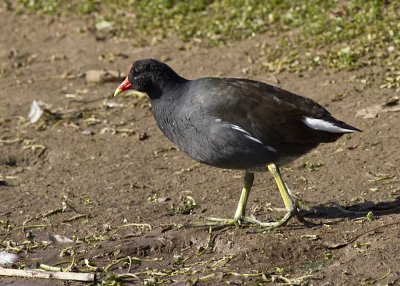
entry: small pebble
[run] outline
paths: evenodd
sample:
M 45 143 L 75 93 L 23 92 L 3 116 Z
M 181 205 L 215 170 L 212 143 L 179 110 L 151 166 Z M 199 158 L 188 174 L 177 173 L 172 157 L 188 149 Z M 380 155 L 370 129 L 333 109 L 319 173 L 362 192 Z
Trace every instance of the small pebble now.
M 63 244 L 67 244 L 74 243 L 74 241 L 67 237 L 59 235 L 55 234 L 57 235 L 50 235 L 49 237 L 51 242 L 52 241 L 54 243 Z
M 142 141 L 147 139 L 148 137 L 147 133 L 146 132 L 142 132 L 138 134 L 138 140 Z
M 10 265 L 13 264 L 18 261 L 19 257 L 19 256 L 13 253 L 3 252 L 5 251 L 0 251 L 0 266 Z
M 94 134 L 94 132 L 93 131 L 89 129 L 86 129 L 82 131 L 82 134 L 85 135 L 89 136 Z

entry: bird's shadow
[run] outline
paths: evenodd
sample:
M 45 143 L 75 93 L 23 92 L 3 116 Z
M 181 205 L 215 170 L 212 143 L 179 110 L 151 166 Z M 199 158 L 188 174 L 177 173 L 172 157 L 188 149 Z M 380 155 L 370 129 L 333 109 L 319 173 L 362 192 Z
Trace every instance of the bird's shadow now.
M 383 216 L 400 213 L 400 195 L 392 201 L 383 202 L 375 203 L 368 201 L 347 206 L 340 206 L 337 202 L 332 202 L 312 207 L 312 211 L 304 214 L 304 216 L 310 218 L 333 219 L 347 219 L 345 218 L 352 219 L 364 217 L 370 212 L 372 212 L 374 216 Z

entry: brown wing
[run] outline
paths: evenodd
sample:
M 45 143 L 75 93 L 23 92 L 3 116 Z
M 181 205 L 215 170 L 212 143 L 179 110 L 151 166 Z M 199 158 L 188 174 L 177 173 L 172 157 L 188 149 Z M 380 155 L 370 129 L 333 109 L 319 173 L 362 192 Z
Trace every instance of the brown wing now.
M 302 97 L 285 90 L 259 82 L 242 79 L 208 79 L 213 81 L 213 86 L 217 88 L 212 92 L 213 100 L 208 102 L 213 105 L 213 116 L 214 116 L 235 125 L 239 126 L 264 143 L 270 145 L 285 145 L 293 143 L 298 144 L 317 144 L 323 142 L 328 142 L 336 140 L 343 133 L 334 133 L 316 130 L 305 125 L 303 121 L 305 117 L 321 119 L 337 124 L 346 124 L 333 118 L 329 112 L 319 104 L 308 98 Z

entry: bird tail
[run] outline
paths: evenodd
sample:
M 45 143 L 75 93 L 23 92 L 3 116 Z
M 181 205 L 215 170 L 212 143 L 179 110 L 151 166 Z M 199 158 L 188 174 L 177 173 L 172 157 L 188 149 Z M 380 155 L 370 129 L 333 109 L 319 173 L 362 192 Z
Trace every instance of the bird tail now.
M 343 134 L 347 133 L 362 132 L 361 130 L 346 123 L 342 121 L 338 120 L 331 116 L 323 118 L 318 118 L 304 117 L 303 122 L 305 125 L 312 129 L 325 132 L 337 134 Z

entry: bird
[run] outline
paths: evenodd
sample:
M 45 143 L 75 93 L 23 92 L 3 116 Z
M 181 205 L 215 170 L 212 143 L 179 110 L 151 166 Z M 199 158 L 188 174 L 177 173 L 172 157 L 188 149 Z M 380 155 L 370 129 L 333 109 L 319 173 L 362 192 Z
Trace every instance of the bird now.
M 190 157 L 200 163 L 219 168 L 244 170 L 243 185 L 238 205 L 233 218 L 221 218 L 211 217 L 201 223 L 193 223 L 192 226 L 225 226 L 251 224 L 267 228 L 273 228 L 285 225 L 294 217 L 304 222 L 298 202 L 282 178 L 279 167 L 305 154 L 322 143 L 334 142 L 346 133 L 362 132 L 361 130 L 333 117 L 329 111 L 311 99 L 263 82 L 240 78 L 206 77 L 190 80 L 179 75 L 167 64 L 151 58 L 134 61 L 126 79 L 115 89 L 114 96 L 130 90 L 146 93 L 149 98 L 156 123 L 166 137 Z M 254 173 L 267 168 L 275 180 L 287 212 L 284 217 L 276 222 L 261 222 L 253 216 L 246 216 L 246 205 L 254 180 Z

